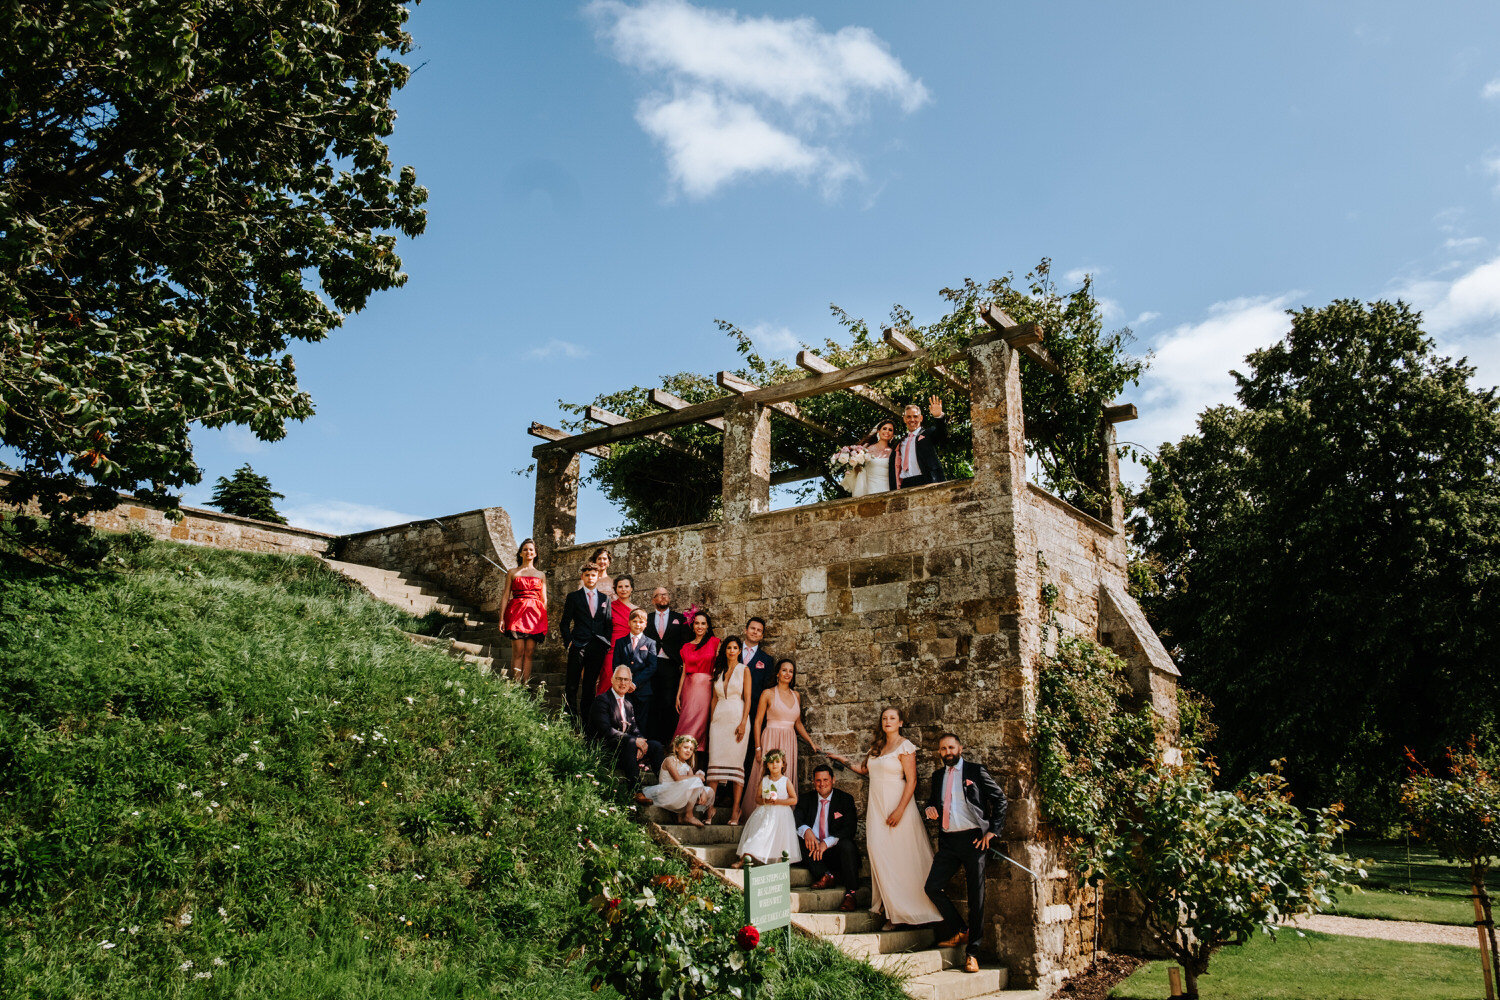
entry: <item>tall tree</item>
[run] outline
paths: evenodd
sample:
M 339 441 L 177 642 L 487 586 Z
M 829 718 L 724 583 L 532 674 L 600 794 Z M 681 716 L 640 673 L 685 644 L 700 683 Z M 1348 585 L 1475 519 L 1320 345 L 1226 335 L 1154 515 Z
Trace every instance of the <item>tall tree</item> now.
M 286 525 L 286 519 L 277 511 L 274 500 L 284 499 L 284 495 L 273 490 L 267 477 L 255 473 L 250 464 L 246 463 L 234 472 L 232 477 L 218 477 L 210 504 L 226 513 Z
M 1218 706 L 1218 752 L 1232 777 L 1283 756 L 1293 785 L 1319 802 L 1344 799 L 1357 819 L 1376 826 L 1392 821 L 1404 746 L 1430 757 L 1473 732 L 1495 735 L 1500 686 L 1493 653 L 1500 620 L 1500 411 L 1495 391 L 1472 388 L 1473 367 L 1437 354 L 1417 315 L 1403 303 L 1341 301 L 1291 314 L 1291 330 L 1280 343 L 1248 356 L 1248 375 L 1237 375 L 1239 405 L 1210 409 L 1200 417 L 1198 432 L 1162 448 L 1141 491 L 1131 527 L 1153 577 L 1142 602 L 1158 628 L 1176 648 L 1186 676 Z
M 898 405 L 941 396 L 949 419 L 949 440 L 942 450 L 944 465 L 955 478 L 972 474 L 972 438 L 967 391 L 952 384 L 968 385 L 964 351 L 975 334 L 985 330 L 978 308 L 994 302 L 1020 322 L 1038 322 L 1044 327 L 1047 347 L 1062 373 L 1023 365 L 1022 386 L 1027 419 L 1028 453 L 1037 458 L 1045 485 L 1080 507 L 1093 511 L 1108 507 L 1102 428 L 1104 407 L 1141 374 L 1146 362 L 1129 354 L 1130 330 L 1104 331 L 1101 310 L 1087 278 L 1073 292 L 1062 294 L 1051 277 L 1050 260 L 1044 259 L 1018 282 L 1011 274 L 982 283 L 971 280 L 939 292 L 950 310 L 931 324 L 919 325 L 910 311 L 898 305 L 892 311 L 889 324 L 945 362 L 946 378 L 929 360 L 875 386 Z M 621 534 L 707 521 L 717 515 L 721 493 L 722 445 L 720 433 L 703 425 L 690 425 L 656 436 L 615 443 L 608 458 L 597 461 L 587 476 L 625 513 Z M 772 420 L 772 473 L 806 468 L 819 474 L 793 488 L 800 497 L 826 499 L 845 495 L 827 461 L 837 446 L 854 442 L 890 412 L 859 396 L 840 391 L 806 398 L 797 403 L 803 415 L 833 432 L 832 438 L 782 418 Z M 806 346 L 837 367 L 848 367 L 893 353 L 865 322 L 834 306 L 830 307 L 846 338 Z M 750 337 L 733 323 L 718 321 L 746 362 L 734 373 L 761 386 L 807 377 L 801 368 L 757 353 Z M 689 402 L 700 402 L 724 394 L 710 374 L 682 372 L 661 377 L 661 388 Z M 649 387 L 639 386 L 598 396 L 592 404 L 631 418 L 659 412 L 648 400 Z M 568 426 L 582 430 L 587 404 L 563 403 L 563 408 L 579 417 Z
M 188 437 L 191 426 L 248 425 L 263 441 L 281 438 L 286 419 L 306 419 L 314 407 L 294 376 L 291 341 L 319 341 L 375 292 L 405 283 L 392 229 L 414 237 L 423 230 L 425 194 L 410 167 L 393 168 L 386 143 L 396 116 L 389 102 L 411 72 L 396 57 L 410 50 L 406 5 L 395 0 L 273 0 L 251 5 L 224 0 L 51 3 L 8 1 L 0 9 L 0 327 L 0 439 L 23 457 L 11 500 L 35 499 L 55 525 L 117 502 L 116 489 L 175 507 L 174 489 L 202 480 Z

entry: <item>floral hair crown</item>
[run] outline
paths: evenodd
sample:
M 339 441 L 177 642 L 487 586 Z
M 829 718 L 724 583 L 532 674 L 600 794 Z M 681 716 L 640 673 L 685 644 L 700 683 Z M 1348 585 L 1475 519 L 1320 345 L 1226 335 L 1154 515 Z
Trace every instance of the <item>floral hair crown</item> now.
M 774 749 L 767 752 L 763 757 L 762 764 L 769 765 L 773 760 L 785 763 L 785 756 L 784 752 L 778 749 Z
M 696 748 L 697 744 L 696 738 L 689 734 L 682 734 L 675 737 L 672 742 L 672 748 L 674 752 L 681 746 L 685 744 L 690 745 Z

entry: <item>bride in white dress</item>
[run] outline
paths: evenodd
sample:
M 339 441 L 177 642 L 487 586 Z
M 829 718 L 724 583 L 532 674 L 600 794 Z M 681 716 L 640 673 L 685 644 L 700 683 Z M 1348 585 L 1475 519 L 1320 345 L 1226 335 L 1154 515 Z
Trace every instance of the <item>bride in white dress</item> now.
M 854 498 L 890 490 L 892 442 L 896 432 L 896 422 L 892 419 L 886 419 L 878 423 L 873 430 L 857 443 L 865 449 L 869 459 L 864 465 L 846 475 L 844 484 Z

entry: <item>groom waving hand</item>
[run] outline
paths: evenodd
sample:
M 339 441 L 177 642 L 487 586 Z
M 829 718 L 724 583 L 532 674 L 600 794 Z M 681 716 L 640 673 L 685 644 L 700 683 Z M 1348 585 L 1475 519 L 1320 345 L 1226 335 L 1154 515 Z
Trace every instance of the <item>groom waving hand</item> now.
M 903 409 L 903 418 L 907 432 L 893 448 L 891 458 L 891 489 L 906 488 L 923 484 L 944 481 L 947 477 L 937 450 L 937 445 L 947 440 L 947 427 L 941 398 L 935 395 L 929 399 L 929 421 L 924 424 L 922 408 L 913 402 Z

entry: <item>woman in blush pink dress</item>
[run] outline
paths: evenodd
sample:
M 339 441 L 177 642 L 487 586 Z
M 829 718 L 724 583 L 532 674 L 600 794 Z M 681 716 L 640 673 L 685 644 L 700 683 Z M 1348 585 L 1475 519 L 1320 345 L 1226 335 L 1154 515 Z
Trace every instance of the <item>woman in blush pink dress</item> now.
M 691 622 L 694 639 L 683 645 L 680 652 L 681 671 L 676 699 L 679 719 L 675 735 L 692 735 L 701 751 L 707 742 L 709 714 L 712 698 L 712 676 L 714 660 L 718 652 L 719 639 L 712 634 L 712 623 L 707 613 L 701 610 L 694 613 Z
M 763 757 L 775 749 L 781 751 L 784 757 L 784 772 L 795 786 L 798 779 L 797 769 L 798 737 L 806 741 L 814 754 L 822 752 L 803 725 L 800 694 L 795 688 L 796 665 L 792 659 L 784 658 L 777 663 L 776 687 L 762 693 L 759 705 L 754 708 L 755 722 L 752 728 L 753 763 L 745 785 L 747 802 L 742 814 L 747 818 L 757 805 L 754 793 L 759 787 L 764 772 Z
M 885 914 L 887 930 L 898 924 L 917 925 L 935 923 L 943 918 L 926 894 L 925 883 L 932 866 L 933 855 L 928 837 L 913 800 L 917 783 L 915 746 L 901 735 L 902 718 L 898 708 L 884 709 L 864 764 L 856 764 L 839 755 L 827 754 L 857 773 L 870 777 L 866 817 L 867 848 L 872 885 L 871 911 Z

